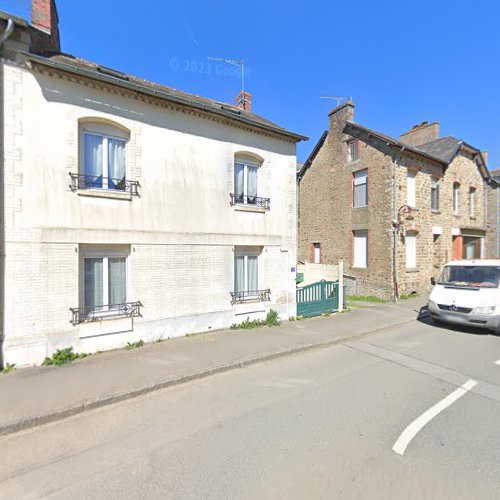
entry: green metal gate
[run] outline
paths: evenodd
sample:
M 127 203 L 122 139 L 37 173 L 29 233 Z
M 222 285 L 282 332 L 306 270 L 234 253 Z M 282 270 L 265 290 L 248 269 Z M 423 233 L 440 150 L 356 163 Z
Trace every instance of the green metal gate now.
M 338 282 L 326 281 L 323 280 L 297 289 L 296 293 L 297 303 L 297 316 L 301 317 L 310 317 L 333 312 L 338 311 L 339 301 L 339 286 Z

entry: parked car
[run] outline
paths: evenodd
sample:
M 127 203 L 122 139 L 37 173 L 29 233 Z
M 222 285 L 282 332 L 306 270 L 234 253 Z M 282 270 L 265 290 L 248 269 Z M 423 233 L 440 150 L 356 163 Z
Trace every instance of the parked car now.
M 500 334 L 500 260 L 460 260 L 447 263 L 438 280 L 432 278 L 431 282 L 434 286 L 429 299 L 428 308 L 430 314 L 434 321 L 453 324 L 478 327 L 494 331 L 496 334 Z

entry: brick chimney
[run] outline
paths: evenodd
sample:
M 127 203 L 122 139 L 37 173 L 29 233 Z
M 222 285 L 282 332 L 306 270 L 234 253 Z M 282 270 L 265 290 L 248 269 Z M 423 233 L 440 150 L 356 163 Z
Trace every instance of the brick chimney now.
M 46 34 L 50 36 L 50 49 L 55 52 L 60 52 L 59 25 L 59 20 L 55 0 L 32 0 L 31 5 L 31 25 Z
M 330 130 L 334 135 L 338 134 L 342 134 L 344 128 L 347 121 L 354 122 L 354 105 L 353 101 L 349 99 L 336 107 L 329 112 L 329 126 Z
M 413 126 L 411 130 L 407 132 L 400 135 L 400 141 L 407 144 L 411 146 L 419 146 L 433 141 L 439 139 L 439 122 L 434 122 L 430 123 L 425 121 L 420 124 Z
M 251 94 L 243 90 L 238 94 L 238 95 L 236 99 L 236 105 L 239 109 L 247 111 L 251 111 L 251 101 L 252 97 Z

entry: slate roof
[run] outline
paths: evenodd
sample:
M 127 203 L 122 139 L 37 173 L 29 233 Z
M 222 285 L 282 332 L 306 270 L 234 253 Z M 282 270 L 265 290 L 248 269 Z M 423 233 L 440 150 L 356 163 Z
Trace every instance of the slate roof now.
M 23 53 L 30 61 L 71 73 L 102 81 L 107 83 L 180 104 L 223 116 L 232 120 L 279 134 L 287 137 L 297 142 L 308 139 L 307 137 L 294 133 L 254 113 L 240 109 L 233 105 L 224 103 L 211 99 L 181 91 L 168 86 L 150 81 L 106 67 L 101 66 L 95 63 L 63 53 L 52 55 L 42 56 L 29 53 Z
M 452 136 L 447 136 L 416 147 L 416 149 L 424 152 L 438 158 L 449 164 L 454 158 L 464 143 L 463 141 Z

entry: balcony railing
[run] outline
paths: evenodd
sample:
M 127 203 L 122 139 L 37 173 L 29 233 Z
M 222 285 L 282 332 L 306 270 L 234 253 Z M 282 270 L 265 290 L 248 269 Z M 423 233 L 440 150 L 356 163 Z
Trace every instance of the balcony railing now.
M 74 308 L 70 308 L 72 315 L 71 323 L 75 326 L 80 323 L 100 321 L 110 318 L 129 317 L 137 317 L 142 316 L 140 307 L 143 307 L 141 301 L 133 302 L 119 304 Z
M 266 210 L 270 210 L 270 198 L 263 198 L 255 196 L 250 196 L 231 193 L 230 195 L 231 199 L 231 206 L 238 204 L 246 205 L 251 206 L 255 206 Z
M 235 304 L 242 303 L 250 301 L 270 301 L 270 297 L 271 291 L 269 288 L 264 290 L 244 291 L 231 292 L 231 304 Z
M 81 189 L 101 189 L 129 193 L 133 196 L 139 196 L 138 188 L 141 186 L 138 181 L 134 181 L 123 178 L 119 179 L 117 178 L 113 178 L 83 174 L 70 173 L 71 181 L 70 188 L 74 191 Z

